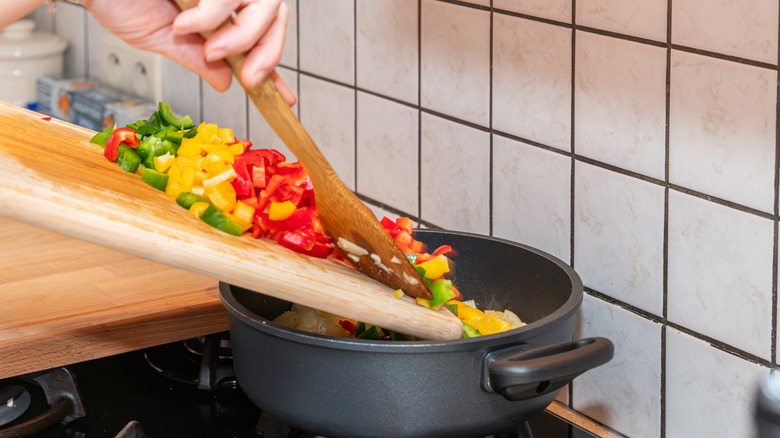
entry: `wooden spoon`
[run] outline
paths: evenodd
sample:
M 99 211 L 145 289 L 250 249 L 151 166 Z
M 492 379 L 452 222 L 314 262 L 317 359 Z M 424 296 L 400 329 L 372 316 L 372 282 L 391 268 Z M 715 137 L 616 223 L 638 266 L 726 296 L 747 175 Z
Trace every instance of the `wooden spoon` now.
M 99 146 L 88 143 L 94 132 L 56 119 L 0 102 L 0 215 L 165 264 L 191 271 L 272 296 L 426 339 L 456 339 L 462 335 L 462 325 L 454 315 L 445 309 L 434 311 L 418 305 L 408 295 L 396 300 L 389 288 L 352 268 L 326 260 L 301 255 L 287 249 L 268 239 L 255 239 L 248 235 L 235 237 L 210 227 L 181 208 L 168 195 L 145 184 L 138 175 L 129 173 L 105 159 Z M 30 269 L 46 270 L 47 266 L 31 266 Z M 122 271 L 112 273 L 122 279 Z M 83 303 L 87 312 L 91 303 Z
M 407 295 L 414 297 L 431 298 L 431 294 L 403 253 L 373 214 L 340 179 L 308 134 L 271 79 L 267 77 L 257 86 L 252 88 L 242 84 L 247 94 L 269 124 L 280 138 L 295 155 L 311 178 L 314 188 L 318 214 L 332 240 L 337 246 L 342 255 L 362 272 L 395 290 L 400 289 Z M 241 67 L 246 58 L 246 53 L 226 57 L 238 82 Z M 200 0 L 175 0 L 179 7 L 183 10 L 195 7 Z M 202 37 L 207 38 L 214 32 L 203 32 Z M 233 25 L 228 20 L 221 27 Z

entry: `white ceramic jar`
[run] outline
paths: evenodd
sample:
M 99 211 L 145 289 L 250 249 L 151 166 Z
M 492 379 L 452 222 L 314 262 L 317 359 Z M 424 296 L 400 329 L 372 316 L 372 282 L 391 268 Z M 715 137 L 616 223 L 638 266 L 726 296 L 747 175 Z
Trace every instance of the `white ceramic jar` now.
M 0 100 L 9 103 L 19 106 L 27 106 L 35 101 L 36 87 L 36 79 L 42 75 L 62 75 L 64 55 L 67 44 L 63 38 L 56 35 L 39 32 L 35 32 L 35 22 L 28 19 L 22 19 L 8 26 L 0 32 Z

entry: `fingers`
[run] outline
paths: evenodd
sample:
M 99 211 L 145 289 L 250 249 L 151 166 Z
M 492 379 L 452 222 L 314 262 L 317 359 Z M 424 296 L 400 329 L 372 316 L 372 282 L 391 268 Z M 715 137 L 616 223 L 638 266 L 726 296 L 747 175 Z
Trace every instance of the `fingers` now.
M 288 14 L 288 10 L 285 3 L 281 3 L 275 18 L 270 24 L 265 34 L 255 47 L 248 52 L 245 60 L 241 68 L 241 81 L 249 87 L 253 87 L 258 84 L 275 69 L 279 62 L 284 44 Z
M 176 18 L 173 23 L 173 29 L 175 33 L 181 35 L 215 30 L 221 24 L 231 16 L 233 12 L 240 6 L 242 0 L 202 0 L 194 7 L 181 12 Z
M 278 17 L 280 12 L 281 0 L 243 0 L 240 8 L 232 21 L 232 25 L 216 31 L 208 40 L 205 47 L 205 55 L 208 60 L 214 60 L 221 59 L 230 54 L 247 52 L 264 39 L 266 33 Z
M 284 99 L 289 106 L 293 106 L 297 101 L 297 99 L 295 95 L 290 89 L 282 78 L 276 71 L 272 71 L 269 76 Z

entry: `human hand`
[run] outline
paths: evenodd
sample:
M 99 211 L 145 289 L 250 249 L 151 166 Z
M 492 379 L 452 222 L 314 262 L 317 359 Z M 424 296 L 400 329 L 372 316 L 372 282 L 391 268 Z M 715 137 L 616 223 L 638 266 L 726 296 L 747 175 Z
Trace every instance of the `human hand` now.
M 162 54 L 201 76 L 218 91 L 224 91 L 229 87 L 232 79 L 232 69 L 223 59 L 228 55 L 245 52 L 247 56 L 240 70 L 240 79 L 243 84 L 252 87 L 269 75 L 289 105 L 295 104 L 295 97 L 274 69 L 279 61 L 284 42 L 288 12 L 286 4 L 280 0 L 203 0 L 194 8 L 182 12 L 176 4 L 168 0 L 84 0 L 83 4 L 101 25 L 134 47 Z M 232 15 L 234 24 L 223 29 L 215 30 Z M 198 33 L 216 30 L 206 41 Z

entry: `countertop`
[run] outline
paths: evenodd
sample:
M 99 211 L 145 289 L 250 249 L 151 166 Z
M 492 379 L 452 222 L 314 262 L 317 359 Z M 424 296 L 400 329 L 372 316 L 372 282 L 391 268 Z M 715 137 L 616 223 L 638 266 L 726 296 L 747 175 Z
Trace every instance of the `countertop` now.
M 9 219 L 0 216 L 0 379 L 213 333 L 228 330 L 227 315 L 220 301 L 216 280 L 109 249 Z

